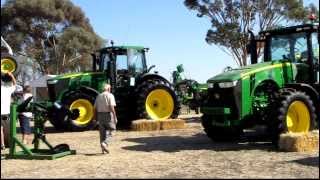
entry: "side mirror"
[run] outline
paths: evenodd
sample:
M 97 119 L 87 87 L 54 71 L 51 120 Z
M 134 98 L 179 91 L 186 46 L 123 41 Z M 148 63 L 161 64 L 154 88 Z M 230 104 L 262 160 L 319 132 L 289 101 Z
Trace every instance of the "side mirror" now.
M 93 61 L 92 63 L 93 67 L 93 71 L 96 71 L 97 69 L 98 60 L 96 55 L 93 53 L 91 54 Z
M 247 44 L 246 46 L 246 50 L 247 54 L 251 54 L 250 48 L 250 44 Z

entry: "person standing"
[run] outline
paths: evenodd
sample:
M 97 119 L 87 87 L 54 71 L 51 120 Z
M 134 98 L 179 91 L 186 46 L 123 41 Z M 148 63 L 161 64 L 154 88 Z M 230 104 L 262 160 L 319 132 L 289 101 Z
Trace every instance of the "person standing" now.
M 19 115 L 19 119 L 22 136 L 22 140 L 24 144 L 29 144 L 30 142 L 30 133 L 31 135 L 30 121 L 32 118 L 32 112 L 21 112 Z M 21 99 L 21 103 L 28 99 L 30 97 L 32 97 L 31 90 L 31 86 L 27 85 L 23 88 L 23 95 Z
M 104 91 L 100 94 L 97 97 L 94 105 L 95 109 L 95 119 L 98 121 L 99 125 L 100 142 L 102 151 L 102 153 L 109 153 L 109 151 L 108 147 L 112 136 L 112 132 L 116 130 L 117 118 L 115 109 L 116 103 L 114 96 L 110 91 L 111 91 L 111 87 L 109 84 L 105 84 L 104 87 Z
M 16 88 L 16 80 L 12 73 L 8 72 L 10 73 L 1 74 L 1 150 L 3 150 L 5 149 L 5 145 L 4 141 L 5 137 L 4 136 L 3 125 L 4 121 L 9 121 L 10 115 L 11 96 L 14 92 Z

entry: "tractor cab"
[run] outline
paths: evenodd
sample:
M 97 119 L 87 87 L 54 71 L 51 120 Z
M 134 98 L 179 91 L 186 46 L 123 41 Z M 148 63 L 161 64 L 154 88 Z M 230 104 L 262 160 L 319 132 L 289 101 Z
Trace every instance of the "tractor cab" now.
M 145 52 L 149 50 L 143 47 L 133 46 L 114 46 L 110 47 L 104 48 L 98 51 L 98 55 L 94 57 L 94 64 L 93 71 L 106 72 L 110 80 L 114 87 L 126 87 L 135 85 L 135 78 L 136 78 L 148 72 L 146 61 Z
M 258 63 L 258 53 L 262 51 L 264 52 L 263 56 L 261 61 L 265 62 L 276 61 L 286 63 L 292 63 L 291 69 L 292 68 L 297 70 L 289 70 L 297 73 L 293 75 L 296 83 L 311 83 L 319 84 L 319 24 L 306 24 L 302 25 L 260 32 L 260 38 L 258 39 L 251 38 L 250 49 L 251 56 L 251 60 L 252 64 Z

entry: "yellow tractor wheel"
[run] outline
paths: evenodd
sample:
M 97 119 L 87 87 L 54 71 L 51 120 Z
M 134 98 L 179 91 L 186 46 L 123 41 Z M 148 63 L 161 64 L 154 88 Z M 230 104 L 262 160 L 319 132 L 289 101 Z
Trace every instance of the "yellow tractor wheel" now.
M 6 73 L 10 72 L 12 73 L 16 73 L 18 69 L 18 67 L 16 59 L 12 56 L 8 54 L 1 54 L 1 73 Z
M 137 103 L 137 108 L 138 118 L 157 120 L 165 120 L 171 118 L 175 118 L 178 116 L 180 109 L 180 104 L 171 84 L 163 80 L 156 79 L 158 80 L 151 80 L 143 82 L 138 88 Z
M 310 96 L 305 93 L 300 91 L 296 91 L 288 90 L 284 89 L 284 91 L 280 95 L 275 108 L 274 109 L 274 115 L 270 122 L 274 122 L 272 126 L 270 126 L 270 130 L 273 131 L 273 138 L 274 142 L 277 142 L 281 133 L 304 133 L 308 132 L 312 130 L 316 127 L 316 113 L 314 103 L 316 103 L 316 99 L 311 99 Z

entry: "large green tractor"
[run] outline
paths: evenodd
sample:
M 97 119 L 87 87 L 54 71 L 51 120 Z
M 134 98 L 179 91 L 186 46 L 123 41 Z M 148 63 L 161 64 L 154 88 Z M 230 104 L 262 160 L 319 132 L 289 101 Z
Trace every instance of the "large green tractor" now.
M 150 70 L 155 66 L 147 67 L 145 54 L 148 50 L 147 48 L 130 46 L 113 46 L 104 48 L 92 54 L 93 60 L 93 72 L 80 73 L 74 74 L 61 75 L 47 81 L 49 96 L 51 102 L 55 104 L 50 111 L 50 121 L 57 129 L 80 130 L 89 130 L 97 125 L 92 121 L 94 110 L 94 102 L 96 97 L 103 89 L 103 83 L 107 82 L 112 85 L 112 91 L 116 97 L 117 107 L 118 123 L 119 127 L 128 127 L 132 120 L 143 118 L 157 120 L 164 120 L 170 118 L 174 118 L 178 116 L 180 109 L 179 103 L 173 87 L 168 80 L 156 73 L 150 73 Z
M 207 135 L 214 140 L 230 140 L 238 138 L 244 128 L 248 128 L 258 125 L 265 125 L 274 143 L 277 142 L 280 133 L 286 133 L 307 132 L 318 127 L 320 113 L 319 84 L 319 24 L 306 24 L 297 26 L 271 30 L 260 32 L 258 37 L 255 37 L 251 31 L 251 41 L 248 47 L 251 58 L 251 65 L 243 67 L 239 69 L 233 69 L 218 75 L 208 80 L 208 94 L 201 108 L 202 115 L 202 124 Z M 263 53 L 262 58 L 258 58 L 257 48 L 263 48 Z

